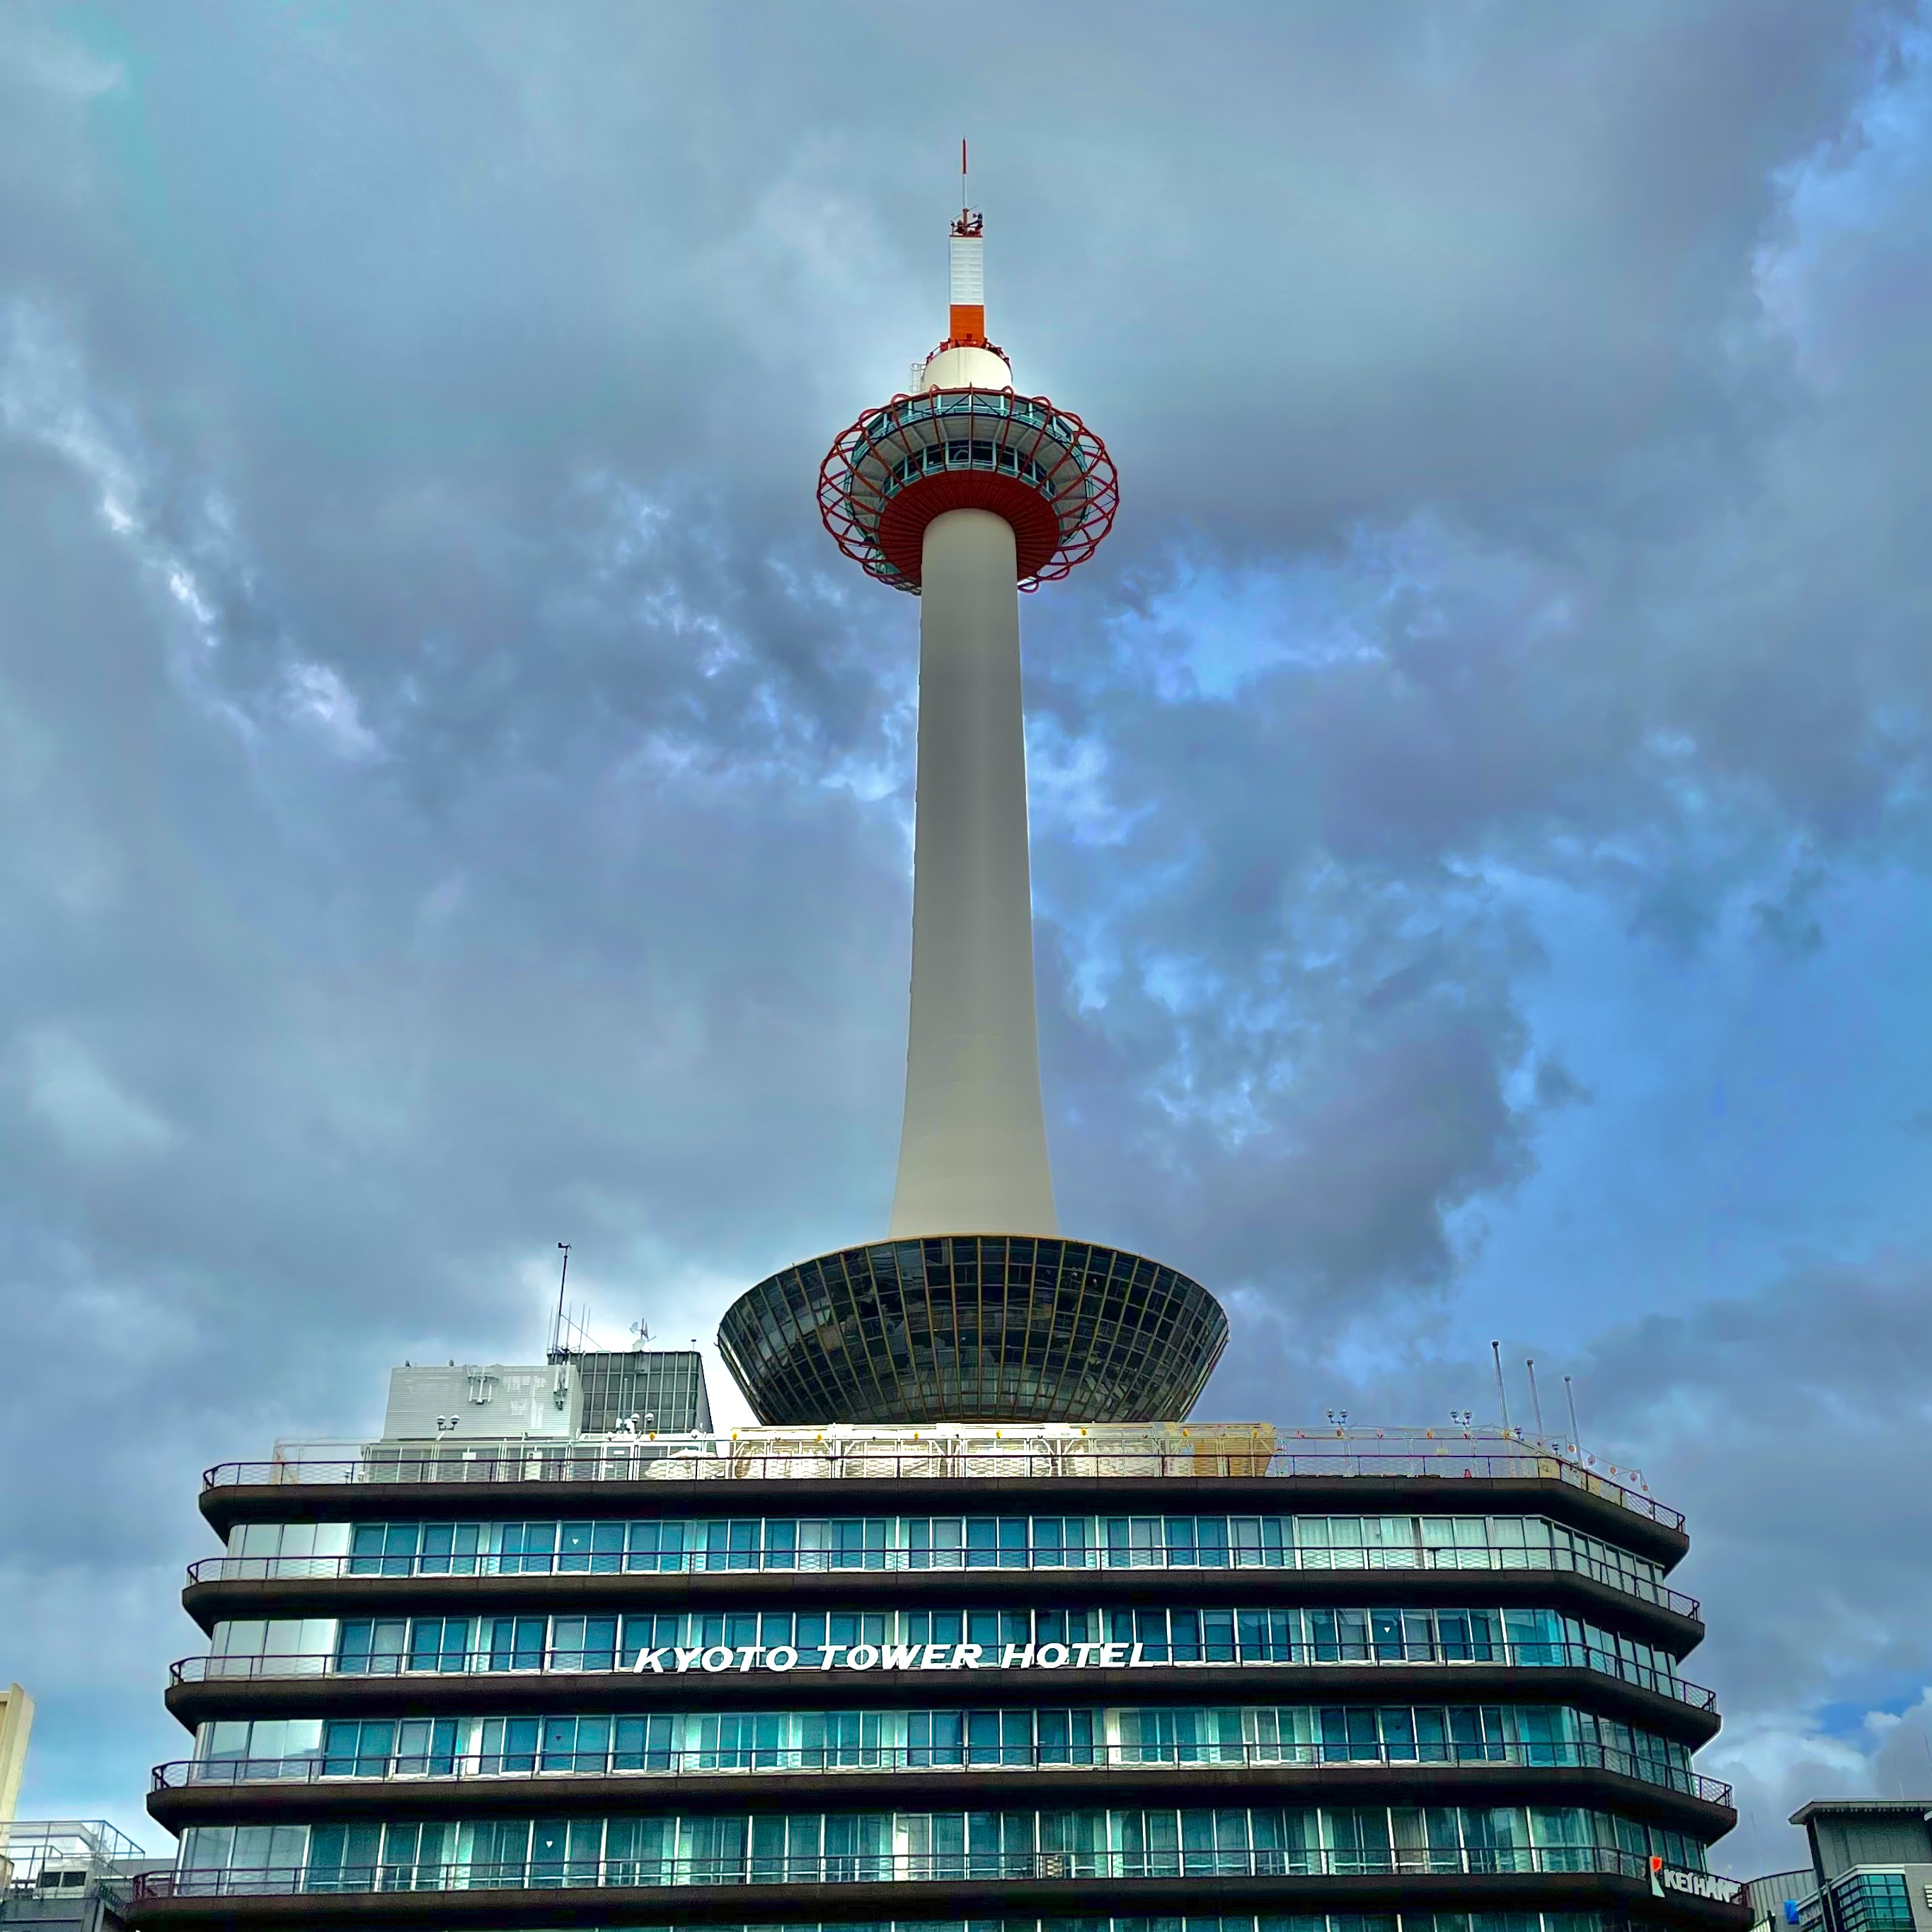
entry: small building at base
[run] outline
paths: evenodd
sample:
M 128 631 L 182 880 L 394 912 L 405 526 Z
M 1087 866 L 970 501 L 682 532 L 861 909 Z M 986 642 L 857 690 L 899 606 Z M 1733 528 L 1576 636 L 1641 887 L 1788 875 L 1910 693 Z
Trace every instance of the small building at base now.
M 1812 1861 L 1810 1866 L 1751 1880 L 1748 1886 L 1755 1928 L 1798 1928 L 1798 1932 L 1932 1932 L 1932 1796 L 1918 1798 L 1816 1800 L 1802 1805 L 1790 1821 L 1806 1830 Z
M 0 1822 L 0 1928 L 32 1928 L 38 1932 L 120 1932 L 126 1910 L 142 1876 L 169 1874 L 174 1861 L 148 1856 L 130 1838 L 104 1821 L 9 1821 Z

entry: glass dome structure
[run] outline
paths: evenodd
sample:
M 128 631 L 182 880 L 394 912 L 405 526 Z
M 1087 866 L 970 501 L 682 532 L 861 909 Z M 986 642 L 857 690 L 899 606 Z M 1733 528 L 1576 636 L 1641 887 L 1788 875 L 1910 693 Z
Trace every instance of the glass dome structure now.
M 1166 1264 L 1111 1248 L 1058 1237 L 974 1234 L 899 1240 L 851 1248 L 800 1262 L 756 1284 L 729 1308 L 718 1330 L 719 1349 L 763 1424 L 922 1424 L 990 1419 L 1016 1422 L 1131 1422 L 1185 1417 L 1228 1340 L 1226 1316 L 1208 1291 Z

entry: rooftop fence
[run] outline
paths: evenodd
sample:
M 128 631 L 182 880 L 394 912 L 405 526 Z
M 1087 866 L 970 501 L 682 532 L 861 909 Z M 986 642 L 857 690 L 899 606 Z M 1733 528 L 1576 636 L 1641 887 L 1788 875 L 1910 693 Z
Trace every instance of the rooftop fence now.
M 461 1438 L 456 1430 L 434 1440 L 280 1444 L 268 1461 L 219 1463 L 204 1473 L 206 1487 L 406 1484 L 694 1483 L 718 1480 L 1210 1478 L 1432 1478 L 1558 1481 L 1676 1532 L 1684 1518 L 1648 1494 L 1639 1471 L 1600 1462 L 1571 1444 L 1495 1429 L 1279 1431 L 1267 1425 L 1176 1426 L 1062 1425 L 1031 1430 L 949 1426 L 926 1430 L 744 1430 L 709 1435 Z
M 140 1859 L 147 1856 L 132 1839 L 104 1820 L 0 1820 L 0 1874 L 14 1892 L 82 1892 L 92 1885 L 125 1886 L 128 1877 L 117 1868 L 117 1862 Z
M 326 1581 L 417 1576 L 452 1576 L 581 1573 L 694 1574 L 762 1570 L 784 1574 L 883 1571 L 958 1571 L 973 1575 L 995 1565 L 968 1561 L 983 1553 L 973 1550 L 878 1548 L 854 1552 L 791 1550 L 777 1564 L 740 1551 L 698 1550 L 629 1557 L 569 1558 L 439 1553 L 374 1557 L 356 1556 L 210 1556 L 187 1568 L 190 1585 L 238 1582 Z M 1316 1549 L 1233 1546 L 1208 1552 L 1149 1548 L 1073 1547 L 1026 1566 L 1040 1573 L 1124 1570 L 1191 1573 L 1208 1569 L 1262 1569 L 1342 1573 L 1359 1570 L 1462 1572 L 1538 1570 L 1576 1574 L 1693 1620 L 1700 1617 L 1700 1601 L 1624 1567 L 1569 1550 L 1421 1544 L 1393 1546 L 1345 1545 Z

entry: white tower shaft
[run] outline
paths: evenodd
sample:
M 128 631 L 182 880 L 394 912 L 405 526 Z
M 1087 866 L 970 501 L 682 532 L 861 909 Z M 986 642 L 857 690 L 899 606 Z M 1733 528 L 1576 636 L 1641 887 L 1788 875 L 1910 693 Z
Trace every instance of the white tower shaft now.
M 938 516 L 925 530 L 922 547 L 912 990 L 905 1108 L 891 1237 L 958 1233 L 1057 1234 L 1040 1080 L 1033 956 L 1015 536 L 1006 520 L 984 509 L 956 509 Z

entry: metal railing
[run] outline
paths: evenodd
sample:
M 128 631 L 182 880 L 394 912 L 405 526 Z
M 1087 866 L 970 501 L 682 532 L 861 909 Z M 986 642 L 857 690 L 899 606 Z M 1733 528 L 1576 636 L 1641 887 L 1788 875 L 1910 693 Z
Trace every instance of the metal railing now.
M 838 1854 L 727 1858 L 565 1858 L 486 1864 L 373 1864 L 337 1866 L 181 1870 L 136 1880 L 136 1900 L 369 1892 L 903 1882 L 1106 1879 L 1340 1877 L 1598 1874 L 1642 1882 L 1652 1875 L 1651 1859 L 1612 1846 L 1436 1851 L 1259 1850 Z M 1699 1894 L 1732 1906 L 1745 1902 L 1744 1885 L 1696 1873 Z
M 1292 1646 L 1284 1657 L 1278 1647 L 1264 1653 L 1238 1649 L 1233 1655 L 1152 1660 L 1160 1668 L 1225 1667 L 1298 1669 L 1330 1666 L 1430 1665 L 1452 1670 L 1472 1666 L 1585 1669 L 1662 1695 L 1702 1712 L 1714 1711 L 1717 1696 L 1712 1689 L 1589 1646 L 1544 1642 L 1517 1644 L 1494 1642 L 1481 1654 L 1456 1658 L 1420 1652 L 1419 1646 L 1343 1655 L 1335 1646 Z M 506 1665 L 493 1661 L 489 1650 L 472 1650 L 417 1666 L 405 1654 L 359 1658 L 346 1664 L 334 1652 L 241 1657 L 196 1656 L 177 1660 L 170 1666 L 171 1683 L 177 1684 L 323 1676 L 529 1676 L 542 1672 L 597 1675 L 630 1673 L 636 1665 L 616 1651 L 548 1648 L 540 1663 Z M 806 1660 L 815 1653 L 802 1652 L 797 1668 L 821 1668 Z
M 698 1483 L 711 1480 L 986 1479 L 1417 1478 L 1557 1480 L 1676 1531 L 1684 1528 L 1683 1514 L 1546 1445 L 1524 1442 L 1501 1450 L 1442 1440 L 1413 1453 L 1307 1445 L 1131 1451 L 1078 1441 L 1039 1448 L 958 1448 L 942 1437 L 915 1452 L 890 1453 L 871 1445 L 827 1442 L 812 1450 L 688 1449 L 622 1438 L 590 1443 L 529 1441 L 510 1450 L 398 1444 L 393 1454 L 218 1463 L 203 1472 L 204 1487 L 406 1484 Z
M 1400 1768 L 1418 1766 L 1605 1770 L 1715 1804 L 1730 1806 L 1733 1788 L 1720 1780 L 1642 1756 L 1587 1744 L 1078 1744 L 1046 1753 L 1035 1747 L 851 1746 L 712 1748 L 592 1752 L 320 1756 L 172 1761 L 153 1768 L 152 1790 L 362 1780 L 520 1780 L 557 1777 L 826 1774 L 875 1772 L 1095 1771 L 1210 1766 L 1258 1768 L 1326 1768 L 1348 1764 Z
M 585 1574 L 664 1575 L 952 1571 L 966 1573 L 997 1568 L 1054 1570 L 1154 1570 L 1172 1573 L 1231 1569 L 1330 1573 L 1358 1570 L 1546 1571 L 1576 1574 L 1694 1620 L 1701 1615 L 1699 1600 L 1618 1564 L 1560 1549 L 1422 1546 L 1265 1550 L 1230 1547 L 1204 1562 L 1201 1552 L 1149 1549 L 1064 1550 L 1053 1561 L 1016 1564 L 996 1560 L 1011 1552 L 945 1549 L 788 1551 L 768 1564 L 758 1552 L 604 1552 L 209 1556 L 188 1566 L 190 1585 L 236 1581 L 330 1580 L 370 1577 Z
M 148 1856 L 136 1842 L 105 1820 L 49 1820 L 0 1819 L 0 1918 L 4 1918 L 4 1893 L 7 1885 L 23 1895 L 42 1891 L 76 1898 L 90 1888 L 104 1889 L 116 1899 L 125 1897 L 128 1881 L 119 1864 Z

